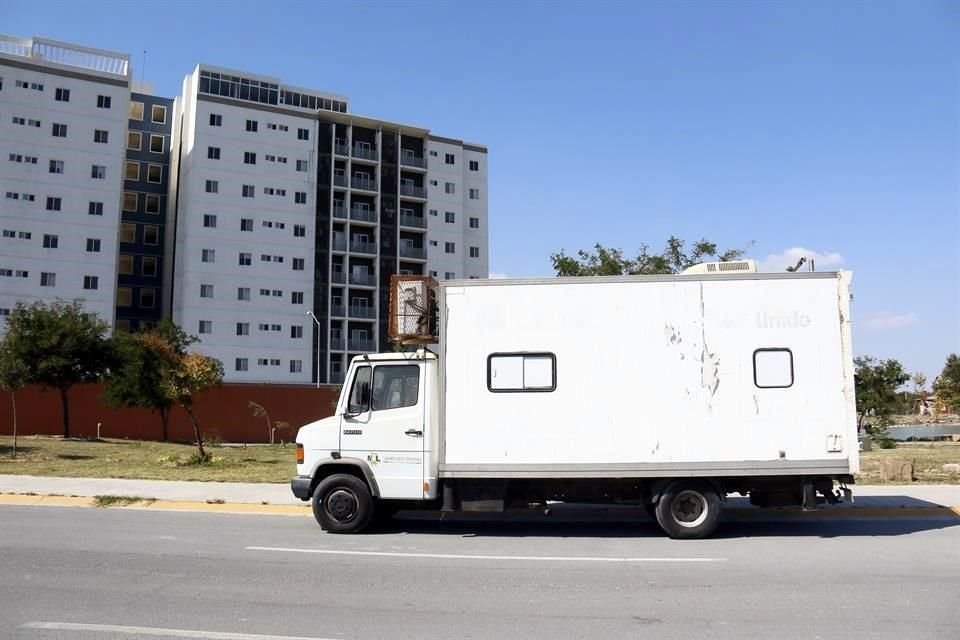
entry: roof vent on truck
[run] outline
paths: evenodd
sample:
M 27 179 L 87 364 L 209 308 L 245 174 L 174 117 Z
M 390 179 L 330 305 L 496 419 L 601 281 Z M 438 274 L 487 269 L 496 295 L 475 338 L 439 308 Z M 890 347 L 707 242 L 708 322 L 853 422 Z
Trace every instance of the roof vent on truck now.
M 720 274 L 721 273 L 755 273 L 758 271 L 755 261 L 751 260 L 736 260 L 732 261 L 712 262 L 701 263 L 690 267 L 683 271 L 680 275 Z

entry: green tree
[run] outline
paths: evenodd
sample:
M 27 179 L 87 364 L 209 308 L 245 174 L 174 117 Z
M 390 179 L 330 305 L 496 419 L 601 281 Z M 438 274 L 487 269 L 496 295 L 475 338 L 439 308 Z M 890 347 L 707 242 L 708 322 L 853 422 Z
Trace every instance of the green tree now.
M 951 354 L 947 357 L 945 365 L 940 375 L 934 383 L 934 391 L 937 396 L 939 402 L 946 406 L 952 407 L 953 411 L 960 411 L 960 355 L 956 354 Z
M 185 356 L 190 345 L 196 342 L 197 338 L 188 334 L 169 319 L 163 319 L 152 329 L 133 334 L 125 333 L 118 334 L 114 339 L 119 364 L 108 377 L 104 397 L 106 404 L 115 407 L 138 407 L 156 411 L 160 416 L 162 441 L 167 441 L 169 413 L 175 402 L 165 393 L 162 384 L 169 369 Z
M 598 243 L 594 245 L 593 251 L 578 250 L 577 257 L 568 256 L 563 250 L 550 256 L 555 273 L 559 277 L 675 274 L 708 259 L 727 261 L 741 259 L 745 252 L 743 249 L 730 249 L 721 252 L 715 243 L 703 239 L 693 243 L 688 252 L 685 241 L 671 235 L 662 251 L 658 253 L 651 253 L 649 245 L 642 244 L 635 258 L 626 258 L 620 249 L 608 248 Z
M 193 403 L 196 396 L 203 391 L 222 383 L 223 367 L 221 361 L 196 352 L 191 352 L 179 357 L 171 350 L 167 350 L 167 356 L 172 364 L 165 372 L 161 387 L 169 399 L 183 408 L 190 418 L 198 448 L 198 461 L 202 463 L 209 461 L 209 455 L 205 452 L 202 433 L 193 411 Z
M 17 434 L 16 391 L 23 386 L 26 376 L 24 363 L 13 356 L 7 348 L 5 340 L 0 340 L 0 389 L 10 392 L 12 411 L 12 457 L 17 457 Z
M 98 381 L 115 361 L 110 341 L 106 337 L 109 327 L 94 314 L 85 313 L 80 301 L 69 302 L 58 300 L 48 304 L 37 302 L 27 304 L 19 301 L 7 319 L 7 330 L 1 343 L 5 361 L 10 359 L 21 364 L 19 379 L 22 384 L 36 384 L 45 389 L 57 389 L 61 400 L 64 438 L 70 438 L 68 390 L 76 384 Z
M 854 359 L 855 369 L 855 386 L 857 410 L 859 414 L 858 427 L 864 427 L 877 434 L 890 423 L 890 416 L 895 412 L 900 400 L 896 391 L 910 380 L 910 376 L 899 361 L 894 359 L 880 360 L 870 356 L 862 356 Z M 873 419 L 868 427 L 866 421 L 868 417 Z

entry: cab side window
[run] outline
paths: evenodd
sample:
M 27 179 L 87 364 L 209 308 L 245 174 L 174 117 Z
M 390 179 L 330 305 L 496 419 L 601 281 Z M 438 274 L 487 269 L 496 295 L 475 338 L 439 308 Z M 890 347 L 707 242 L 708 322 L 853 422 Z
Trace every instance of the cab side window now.
M 376 367 L 373 379 L 373 404 L 372 409 L 375 411 L 414 406 L 418 403 L 420 367 L 416 365 L 386 365 Z
M 359 414 L 368 411 L 370 407 L 370 397 L 371 367 L 365 366 L 357 369 L 349 399 L 347 411 L 352 414 Z

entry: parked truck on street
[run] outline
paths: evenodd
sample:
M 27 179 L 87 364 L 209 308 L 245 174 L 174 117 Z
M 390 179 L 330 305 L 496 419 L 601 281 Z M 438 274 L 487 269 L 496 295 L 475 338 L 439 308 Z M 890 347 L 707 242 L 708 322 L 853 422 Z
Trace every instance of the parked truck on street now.
M 851 339 L 850 272 L 758 273 L 752 261 L 702 264 L 680 275 L 657 276 L 441 281 L 415 276 L 395 276 L 391 284 L 391 332 L 408 351 L 357 356 L 351 361 L 334 415 L 303 426 L 297 434 L 297 476 L 292 481 L 293 494 L 312 503 L 317 522 L 328 532 L 358 533 L 377 517 L 401 509 L 498 512 L 558 502 L 643 504 L 666 534 L 674 538 L 703 538 L 715 532 L 726 496 L 739 493 L 759 507 L 798 506 L 809 509 L 844 498 L 859 466 Z

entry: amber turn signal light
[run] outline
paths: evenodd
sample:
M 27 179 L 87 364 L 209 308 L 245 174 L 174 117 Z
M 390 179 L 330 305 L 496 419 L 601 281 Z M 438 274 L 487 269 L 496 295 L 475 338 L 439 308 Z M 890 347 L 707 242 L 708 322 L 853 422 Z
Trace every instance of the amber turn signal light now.
M 296 460 L 297 464 L 304 464 L 304 450 L 302 444 L 298 443 L 296 446 Z

